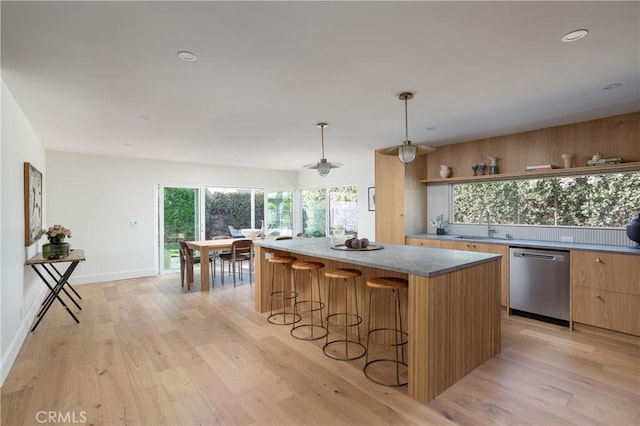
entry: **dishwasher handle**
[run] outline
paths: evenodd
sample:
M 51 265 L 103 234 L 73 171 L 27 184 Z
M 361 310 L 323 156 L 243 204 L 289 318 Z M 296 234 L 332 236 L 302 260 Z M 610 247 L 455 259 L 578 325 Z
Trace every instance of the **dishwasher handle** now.
M 564 256 L 560 255 L 552 254 L 546 254 L 530 252 L 522 251 L 514 251 L 512 255 L 524 258 L 533 258 L 543 260 L 562 262 L 564 262 Z

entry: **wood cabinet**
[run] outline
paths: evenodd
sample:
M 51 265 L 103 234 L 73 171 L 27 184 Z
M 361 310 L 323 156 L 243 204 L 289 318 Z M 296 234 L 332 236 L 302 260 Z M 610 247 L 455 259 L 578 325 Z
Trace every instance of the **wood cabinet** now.
M 440 243 L 440 247 L 444 249 L 460 250 L 482 252 L 502 255 L 500 276 L 501 280 L 501 305 L 508 308 L 509 304 L 509 284 L 510 278 L 509 245 L 480 243 L 468 241 L 460 241 L 442 240 Z
M 571 254 L 571 305 L 572 321 L 640 336 L 640 256 L 600 252 L 573 250 Z
M 599 168 L 590 169 L 584 166 L 594 153 L 598 152 L 607 157 L 621 157 L 627 163 L 636 162 L 635 171 L 640 161 L 640 111 L 631 113 L 525 132 L 441 146 L 434 153 L 427 155 L 427 175 L 424 179 L 429 182 L 443 181 L 439 174 L 440 164 L 449 165 L 453 173 L 452 178 L 445 181 L 460 179 L 467 180 L 498 179 L 512 178 L 516 176 L 531 175 L 524 172 L 526 165 L 549 164 L 563 165 L 561 157 L 563 153 L 575 153 L 574 166 L 583 170 L 563 169 L 549 172 L 546 176 L 556 173 L 567 174 L 572 172 L 593 173 Z M 498 167 L 502 175 L 487 175 L 474 178 L 471 167 L 474 163 L 488 163 L 488 156 L 499 156 Z
M 441 248 L 441 240 L 434 239 L 418 238 L 407 237 L 404 244 L 421 247 L 437 248 Z
M 396 156 L 388 156 L 375 152 L 375 159 L 376 205 L 375 216 L 376 242 L 383 242 L 399 244 L 405 244 L 405 235 L 425 232 L 427 228 L 426 209 L 426 186 L 419 181 L 426 173 L 426 155 L 418 156 L 413 162 L 406 164 L 400 162 Z

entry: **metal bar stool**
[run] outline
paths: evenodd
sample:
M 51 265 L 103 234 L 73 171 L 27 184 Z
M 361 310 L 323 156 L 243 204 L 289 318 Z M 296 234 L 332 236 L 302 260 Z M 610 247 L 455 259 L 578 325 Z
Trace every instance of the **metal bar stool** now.
M 324 268 L 324 264 L 320 262 L 310 261 L 298 261 L 292 264 L 292 268 L 294 275 L 294 288 L 300 289 L 299 283 L 297 282 L 296 271 L 308 271 L 309 295 L 307 300 L 297 300 L 294 304 L 294 315 L 299 315 L 302 319 L 302 314 L 309 313 L 309 322 L 302 322 L 294 323 L 290 333 L 295 338 L 303 340 L 316 340 L 325 337 L 329 331 L 324 325 L 322 313 L 325 305 L 322 301 L 320 286 L 320 269 Z M 317 295 L 314 299 L 313 271 L 316 271 L 316 281 Z M 319 326 L 315 320 L 315 316 L 318 316 L 320 321 Z M 320 314 L 316 315 L 316 311 Z
M 291 281 L 291 264 L 298 259 L 291 256 L 273 256 L 267 260 L 271 266 L 271 290 L 270 295 L 271 301 L 270 308 L 269 322 L 276 325 L 289 325 L 294 324 L 301 320 L 301 317 L 293 311 L 293 307 L 297 299 L 298 294 L 295 288 L 295 281 Z M 279 289 L 275 289 L 275 283 L 276 265 L 280 265 L 281 275 L 279 282 Z M 278 311 L 274 311 L 274 302 L 278 301 L 280 306 Z M 292 311 L 288 311 L 288 305 L 292 307 Z M 289 288 L 292 282 L 293 288 Z
M 356 279 L 362 275 L 361 271 L 355 269 L 339 268 L 325 271 L 325 277 L 329 279 L 327 282 L 327 315 L 326 319 L 328 332 L 323 350 L 324 354 L 333 359 L 346 361 L 358 359 L 364 356 L 366 352 L 365 346 L 361 343 L 360 326 L 363 318 L 359 315 L 357 299 Z M 331 313 L 333 303 L 331 297 L 331 288 L 337 278 L 343 280 L 344 290 L 344 311 Z M 332 319 L 337 319 L 339 323 L 334 325 L 343 327 L 344 334 L 340 338 L 331 340 L 330 337 L 330 327 Z M 344 344 L 344 353 L 334 354 L 329 351 L 330 347 L 341 345 Z M 349 288 L 351 288 L 355 313 L 349 311 Z M 357 341 L 349 338 L 349 330 L 355 326 L 357 330 Z M 350 355 L 350 347 L 354 348 Z
M 403 278 L 393 277 L 376 277 L 368 280 L 367 285 L 370 289 L 367 343 L 367 354 L 363 371 L 367 378 L 374 382 L 382 385 L 395 387 L 407 385 L 407 380 L 400 381 L 400 374 L 401 366 L 408 367 L 405 360 L 404 349 L 408 342 L 408 333 L 404 331 L 402 326 L 401 307 L 399 295 L 399 290 L 408 287 L 408 280 Z M 393 328 L 389 327 L 372 328 L 372 308 L 373 304 L 374 290 L 391 290 L 393 297 L 394 310 Z M 386 334 L 387 339 L 391 333 L 390 343 L 383 346 L 392 347 L 395 349 L 395 359 L 385 358 L 374 359 L 370 360 L 369 342 L 376 344 L 375 338 L 376 334 Z M 391 381 L 388 374 L 384 378 L 377 378 L 373 375 L 383 376 L 380 371 L 369 371 L 369 367 L 380 363 L 391 363 L 395 365 L 395 380 Z M 406 367 L 402 369 L 406 372 Z

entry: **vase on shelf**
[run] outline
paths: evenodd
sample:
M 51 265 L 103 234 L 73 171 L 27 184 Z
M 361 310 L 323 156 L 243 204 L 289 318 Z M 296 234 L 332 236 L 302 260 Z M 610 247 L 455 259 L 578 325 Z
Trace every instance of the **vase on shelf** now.
M 445 165 L 441 165 L 440 168 L 440 175 L 443 179 L 448 178 L 451 174 L 451 170 L 449 166 Z
M 499 172 L 498 165 L 497 167 L 497 162 L 499 158 L 497 157 L 489 156 L 491 157 L 488 157 L 490 161 L 489 172 L 489 174 L 498 174 Z
M 561 155 L 564 165 L 564 168 L 569 168 L 573 167 L 573 159 L 575 158 L 575 154 L 568 154 L 566 153 Z
M 64 242 L 64 239 L 56 238 L 51 238 L 49 243 L 43 245 L 42 249 L 43 257 L 49 260 L 62 259 L 66 258 L 69 254 L 70 248 L 70 244 Z

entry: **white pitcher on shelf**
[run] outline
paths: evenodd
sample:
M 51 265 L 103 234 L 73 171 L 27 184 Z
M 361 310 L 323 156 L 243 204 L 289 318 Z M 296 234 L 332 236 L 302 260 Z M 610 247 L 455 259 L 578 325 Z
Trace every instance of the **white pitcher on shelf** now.
M 451 170 L 449 166 L 445 165 L 441 165 L 440 168 L 440 176 L 444 179 L 450 177 L 451 173 Z

